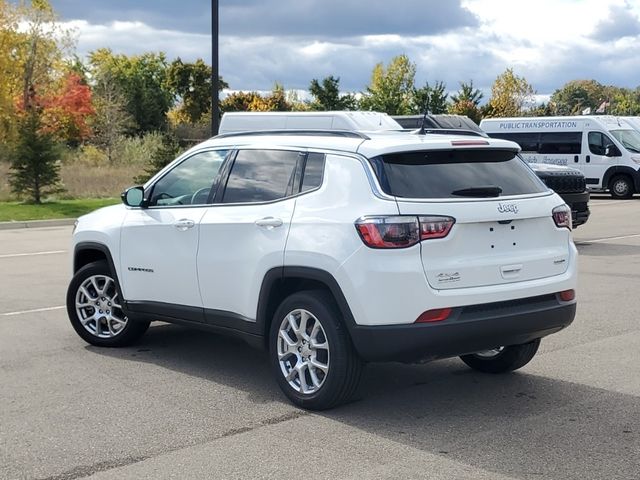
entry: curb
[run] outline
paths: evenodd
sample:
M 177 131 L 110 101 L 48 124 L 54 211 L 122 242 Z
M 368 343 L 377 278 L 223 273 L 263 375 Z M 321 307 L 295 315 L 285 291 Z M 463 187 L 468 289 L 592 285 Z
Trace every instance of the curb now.
M 68 218 L 64 219 L 42 220 L 22 221 L 0 222 L 0 230 L 20 229 L 27 228 L 36 228 L 51 227 L 66 226 L 73 225 L 77 219 L 74 218 Z

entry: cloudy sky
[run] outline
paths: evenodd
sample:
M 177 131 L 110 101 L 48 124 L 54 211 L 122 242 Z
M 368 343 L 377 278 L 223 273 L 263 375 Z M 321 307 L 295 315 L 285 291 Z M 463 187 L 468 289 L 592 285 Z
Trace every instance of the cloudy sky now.
M 460 81 L 472 79 L 477 86 L 488 92 L 495 77 L 509 67 L 525 77 L 541 95 L 549 94 L 569 80 L 581 78 L 595 79 L 603 83 L 629 87 L 640 86 L 640 0 L 256 0 L 220 0 L 220 73 L 234 90 L 269 90 L 277 80 L 288 89 L 306 89 L 311 79 L 331 75 L 340 76 L 343 91 L 361 91 L 367 86 L 374 64 L 404 52 L 417 64 L 417 84 L 444 80 L 449 90 L 456 90 Z M 170 59 L 179 56 L 184 60 L 204 59 L 210 62 L 210 0 L 51 0 L 64 22 L 76 29 L 80 55 L 101 47 L 128 54 L 150 51 L 165 51 Z

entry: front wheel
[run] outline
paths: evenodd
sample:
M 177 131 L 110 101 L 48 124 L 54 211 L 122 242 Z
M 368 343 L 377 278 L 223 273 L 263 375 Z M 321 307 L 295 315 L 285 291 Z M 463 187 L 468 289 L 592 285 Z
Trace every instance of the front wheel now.
M 617 175 L 611 179 L 609 187 L 610 193 L 613 198 L 618 199 L 628 199 L 632 197 L 634 192 L 634 186 L 630 177 L 626 175 Z
M 107 347 L 117 347 L 129 345 L 134 342 L 145 333 L 149 326 L 149 321 L 134 321 L 128 318 L 122 309 L 122 300 L 119 295 L 119 289 L 114 275 L 105 261 L 97 261 L 84 266 L 75 274 L 70 283 L 67 293 L 66 303 L 68 315 L 72 326 L 79 336 L 92 345 Z
M 501 347 L 460 357 L 463 362 L 473 369 L 486 373 L 503 373 L 513 371 L 522 367 L 531 361 L 537 352 L 540 344 L 540 338 L 526 344 Z
M 332 297 L 324 291 L 304 291 L 293 294 L 284 300 L 275 313 L 270 329 L 269 342 L 270 363 L 279 385 L 284 394 L 295 404 L 305 409 L 318 410 L 327 409 L 348 401 L 356 391 L 361 375 L 363 363 L 355 351 L 339 311 Z

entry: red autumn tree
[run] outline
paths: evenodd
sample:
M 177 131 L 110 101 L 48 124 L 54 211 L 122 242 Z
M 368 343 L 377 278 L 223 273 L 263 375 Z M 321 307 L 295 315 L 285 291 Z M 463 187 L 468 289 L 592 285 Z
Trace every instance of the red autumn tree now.
M 59 139 L 70 145 L 77 146 L 90 137 L 92 133 L 88 123 L 89 118 L 96 114 L 92 104 L 92 93 L 90 87 L 84 83 L 81 77 L 75 73 L 69 73 L 63 78 L 61 87 L 58 92 L 42 99 L 43 113 L 43 123 L 47 131 L 53 134 Z

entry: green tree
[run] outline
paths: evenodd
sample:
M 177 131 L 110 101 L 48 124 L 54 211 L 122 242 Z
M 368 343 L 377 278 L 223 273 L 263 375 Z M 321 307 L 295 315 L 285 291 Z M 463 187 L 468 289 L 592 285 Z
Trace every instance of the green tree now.
M 640 115 L 640 88 L 632 89 L 613 87 L 607 87 L 606 98 L 606 113 L 619 116 L 636 116 Z
M 413 91 L 413 113 L 417 114 L 424 113 L 425 109 L 431 114 L 442 114 L 447 112 L 448 106 L 448 95 L 446 92 L 446 86 L 442 81 L 437 81 L 434 86 L 430 86 L 428 82 L 422 87 Z
M 492 95 L 489 104 L 494 117 L 514 117 L 521 116 L 528 110 L 534 106 L 535 98 L 534 100 L 535 91 L 525 78 L 515 74 L 511 68 L 509 68 L 497 77 L 492 86 Z
M 460 82 L 460 87 L 459 91 L 455 94 L 451 95 L 451 100 L 453 104 L 464 101 L 471 102 L 474 106 L 479 107 L 481 101 L 484 96 L 480 89 L 474 88 L 473 79 L 468 82 Z
M 152 155 L 151 160 L 146 166 L 143 173 L 135 178 L 134 182 L 138 184 L 144 184 L 154 175 L 176 158 L 179 154 L 181 149 L 177 140 L 172 134 L 164 134 L 162 137 L 162 143 L 159 149 Z
M 34 105 L 27 110 L 20 122 L 18 142 L 12 157 L 9 179 L 12 191 L 19 197 L 26 197 L 34 203 L 40 204 L 44 195 L 61 191 L 59 171 L 59 152 L 56 142 L 51 134 L 43 131 L 40 116 L 39 108 Z
M 334 111 L 339 110 L 355 110 L 357 102 L 355 98 L 352 94 L 341 95 L 339 87 L 340 77 L 329 76 L 324 78 L 321 82 L 316 79 L 312 79 L 309 87 L 309 91 L 314 98 L 310 105 L 312 110 Z
M 145 53 L 141 55 L 129 56 L 121 54 L 115 54 L 109 49 L 99 49 L 89 54 L 89 67 L 92 77 L 98 82 L 104 79 L 114 83 L 125 99 L 126 109 L 133 119 L 134 126 L 129 133 L 138 134 L 154 131 L 161 131 L 165 129 L 167 124 L 166 114 L 173 105 L 174 97 L 167 81 L 168 65 L 164 53 Z
M 459 115 L 463 115 L 468 117 L 478 124 L 479 124 L 482 118 L 482 114 L 480 108 L 480 103 L 484 95 L 480 90 L 474 87 L 472 79 L 468 82 L 460 82 L 460 88 L 456 94 L 451 95 L 451 100 L 452 102 L 449 108 L 449 113 Z
M 579 115 L 585 110 L 589 108 L 593 114 L 606 98 L 606 87 L 594 80 L 574 80 L 567 83 L 562 87 L 556 90 L 551 97 L 551 103 L 553 104 L 558 115 Z
M 360 107 L 365 110 L 372 110 L 387 113 L 391 115 L 406 115 L 414 112 L 414 87 L 416 67 L 406 55 L 400 55 L 393 58 L 385 69 L 384 63 L 379 63 L 374 67 L 370 83 L 360 102 Z
M 212 76 L 212 68 L 201 59 L 197 59 L 194 63 L 184 63 L 179 57 L 169 65 L 167 73 L 167 83 L 179 104 L 177 108 L 179 117 L 184 119 L 186 123 L 194 124 L 202 121 L 204 117 L 209 117 L 211 112 L 212 90 L 211 80 Z M 219 89 L 222 90 L 230 86 L 219 76 Z

